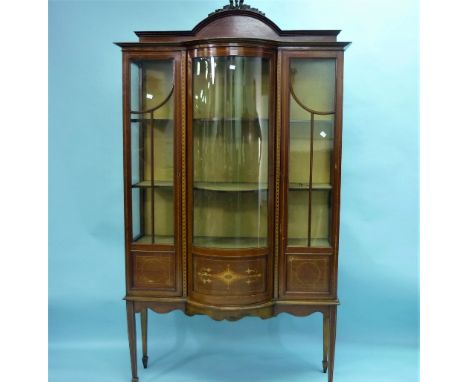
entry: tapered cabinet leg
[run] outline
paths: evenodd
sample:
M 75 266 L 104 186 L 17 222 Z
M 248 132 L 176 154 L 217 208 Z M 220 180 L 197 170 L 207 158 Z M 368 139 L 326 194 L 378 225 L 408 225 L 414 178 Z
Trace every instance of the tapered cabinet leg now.
M 330 328 L 329 313 L 324 311 L 323 316 L 323 359 L 322 361 L 323 373 L 326 373 L 328 368 L 328 355 L 329 351 L 330 335 Z
M 142 344 L 142 355 L 143 353 L 142 360 L 143 366 L 146 370 L 148 364 L 147 345 L 147 330 L 148 326 L 147 321 L 147 308 L 145 308 L 141 310 L 141 322 Z
M 126 301 L 127 314 L 128 336 L 130 352 L 131 368 L 132 374 L 132 378 L 131 382 L 138 382 L 137 369 L 137 364 L 136 341 L 136 333 L 135 314 L 134 305 L 132 301 Z
M 330 335 L 329 347 L 328 370 L 328 382 L 333 382 L 334 365 L 335 351 L 336 330 L 337 316 L 337 306 L 333 306 L 329 308 L 329 325 L 330 325 L 329 329 Z

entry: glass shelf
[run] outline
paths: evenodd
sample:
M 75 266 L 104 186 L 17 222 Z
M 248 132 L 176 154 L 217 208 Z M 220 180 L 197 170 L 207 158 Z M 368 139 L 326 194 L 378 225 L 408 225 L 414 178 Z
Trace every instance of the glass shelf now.
M 309 183 L 291 183 L 290 181 L 289 186 L 289 190 L 309 190 Z M 323 183 L 313 183 L 312 186 L 312 190 L 329 190 L 333 189 L 331 184 Z
M 206 247 L 231 248 L 235 249 L 238 248 L 259 248 L 268 246 L 266 237 L 250 238 L 252 237 L 214 237 L 194 236 L 193 241 L 193 246 Z
M 194 182 L 193 188 L 197 190 L 215 191 L 224 192 L 238 192 L 259 191 L 268 189 L 268 183 L 238 182 Z
M 173 187 L 173 183 L 172 180 L 170 181 L 155 180 L 154 183 L 154 187 Z M 133 188 L 150 188 L 151 186 L 151 181 L 149 180 L 143 180 L 145 181 L 141 181 L 132 185 Z

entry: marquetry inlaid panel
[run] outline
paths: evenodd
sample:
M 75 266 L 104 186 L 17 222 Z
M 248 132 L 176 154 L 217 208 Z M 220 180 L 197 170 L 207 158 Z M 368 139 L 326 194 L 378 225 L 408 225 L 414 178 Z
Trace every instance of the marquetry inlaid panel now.
M 212 258 L 208 257 L 194 256 L 194 264 L 193 281 L 194 291 L 199 293 L 222 296 L 236 296 L 249 295 L 263 293 L 266 288 L 266 256 L 245 259 L 233 258 Z
M 146 254 L 133 254 L 133 284 L 135 288 L 156 289 L 171 290 L 176 288 L 176 281 L 175 277 L 176 273 L 175 262 L 175 257 L 174 253 L 168 252 L 169 253 Z
M 330 293 L 330 256 L 317 257 L 303 256 L 297 256 L 289 255 L 287 258 L 287 275 L 286 286 L 287 292 L 314 293 Z

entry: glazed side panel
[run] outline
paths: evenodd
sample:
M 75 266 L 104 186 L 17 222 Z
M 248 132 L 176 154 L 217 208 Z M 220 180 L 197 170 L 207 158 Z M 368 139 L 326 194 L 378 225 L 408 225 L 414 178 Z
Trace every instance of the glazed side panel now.
M 280 183 L 279 271 L 279 300 L 337 300 L 337 279 L 338 257 L 341 168 L 342 116 L 343 88 L 343 51 L 325 51 L 305 49 L 280 48 L 279 53 L 282 64 L 281 83 L 281 150 Z M 289 87 L 291 58 L 335 60 L 335 90 L 333 150 L 330 163 L 330 176 L 331 190 L 330 195 L 329 246 L 288 246 L 288 196 L 290 171 L 289 167 L 290 155 L 290 99 L 291 95 Z
M 126 283 L 127 296 L 170 297 L 182 296 L 183 292 L 184 274 L 182 215 L 182 209 L 183 159 L 182 148 L 184 121 L 182 113 L 184 92 L 182 88 L 185 65 L 185 50 L 180 48 L 172 48 L 166 47 L 159 50 L 149 51 L 141 50 L 123 51 L 123 99 L 124 161 L 124 193 L 125 215 L 125 249 Z M 135 114 L 131 114 L 131 86 L 132 82 L 130 66 L 132 62 L 156 62 L 162 60 L 173 60 L 173 75 L 174 91 L 172 95 L 174 112 L 173 121 L 173 178 L 172 183 L 173 191 L 173 243 L 166 244 L 160 243 L 143 243 L 134 240 L 133 215 L 134 209 L 141 210 L 142 206 L 132 205 L 132 193 L 135 189 L 132 185 L 132 126 L 131 119 L 136 118 Z M 141 78 L 139 78 L 140 85 L 139 94 L 140 99 L 144 97 Z

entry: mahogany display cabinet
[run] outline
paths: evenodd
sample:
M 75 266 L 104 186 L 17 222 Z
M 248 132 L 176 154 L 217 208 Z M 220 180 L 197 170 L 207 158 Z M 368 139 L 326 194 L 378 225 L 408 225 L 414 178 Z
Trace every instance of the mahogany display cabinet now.
M 338 30 L 282 30 L 261 12 L 243 3 L 231 1 L 229 5 L 212 13 L 190 31 L 136 31 L 139 42 L 119 43 L 123 56 L 123 101 L 126 299 L 132 382 L 137 382 L 136 313 L 141 317 L 143 366 L 147 368 L 147 310 L 164 313 L 179 309 L 188 315 L 205 314 L 217 320 L 236 320 L 248 315 L 269 318 L 283 312 L 302 317 L 315 312 L 323 313 L 323 369 L 333 381 L 337 299 L 343 85 L 343 54 L 349 43 L 337 41 Z

